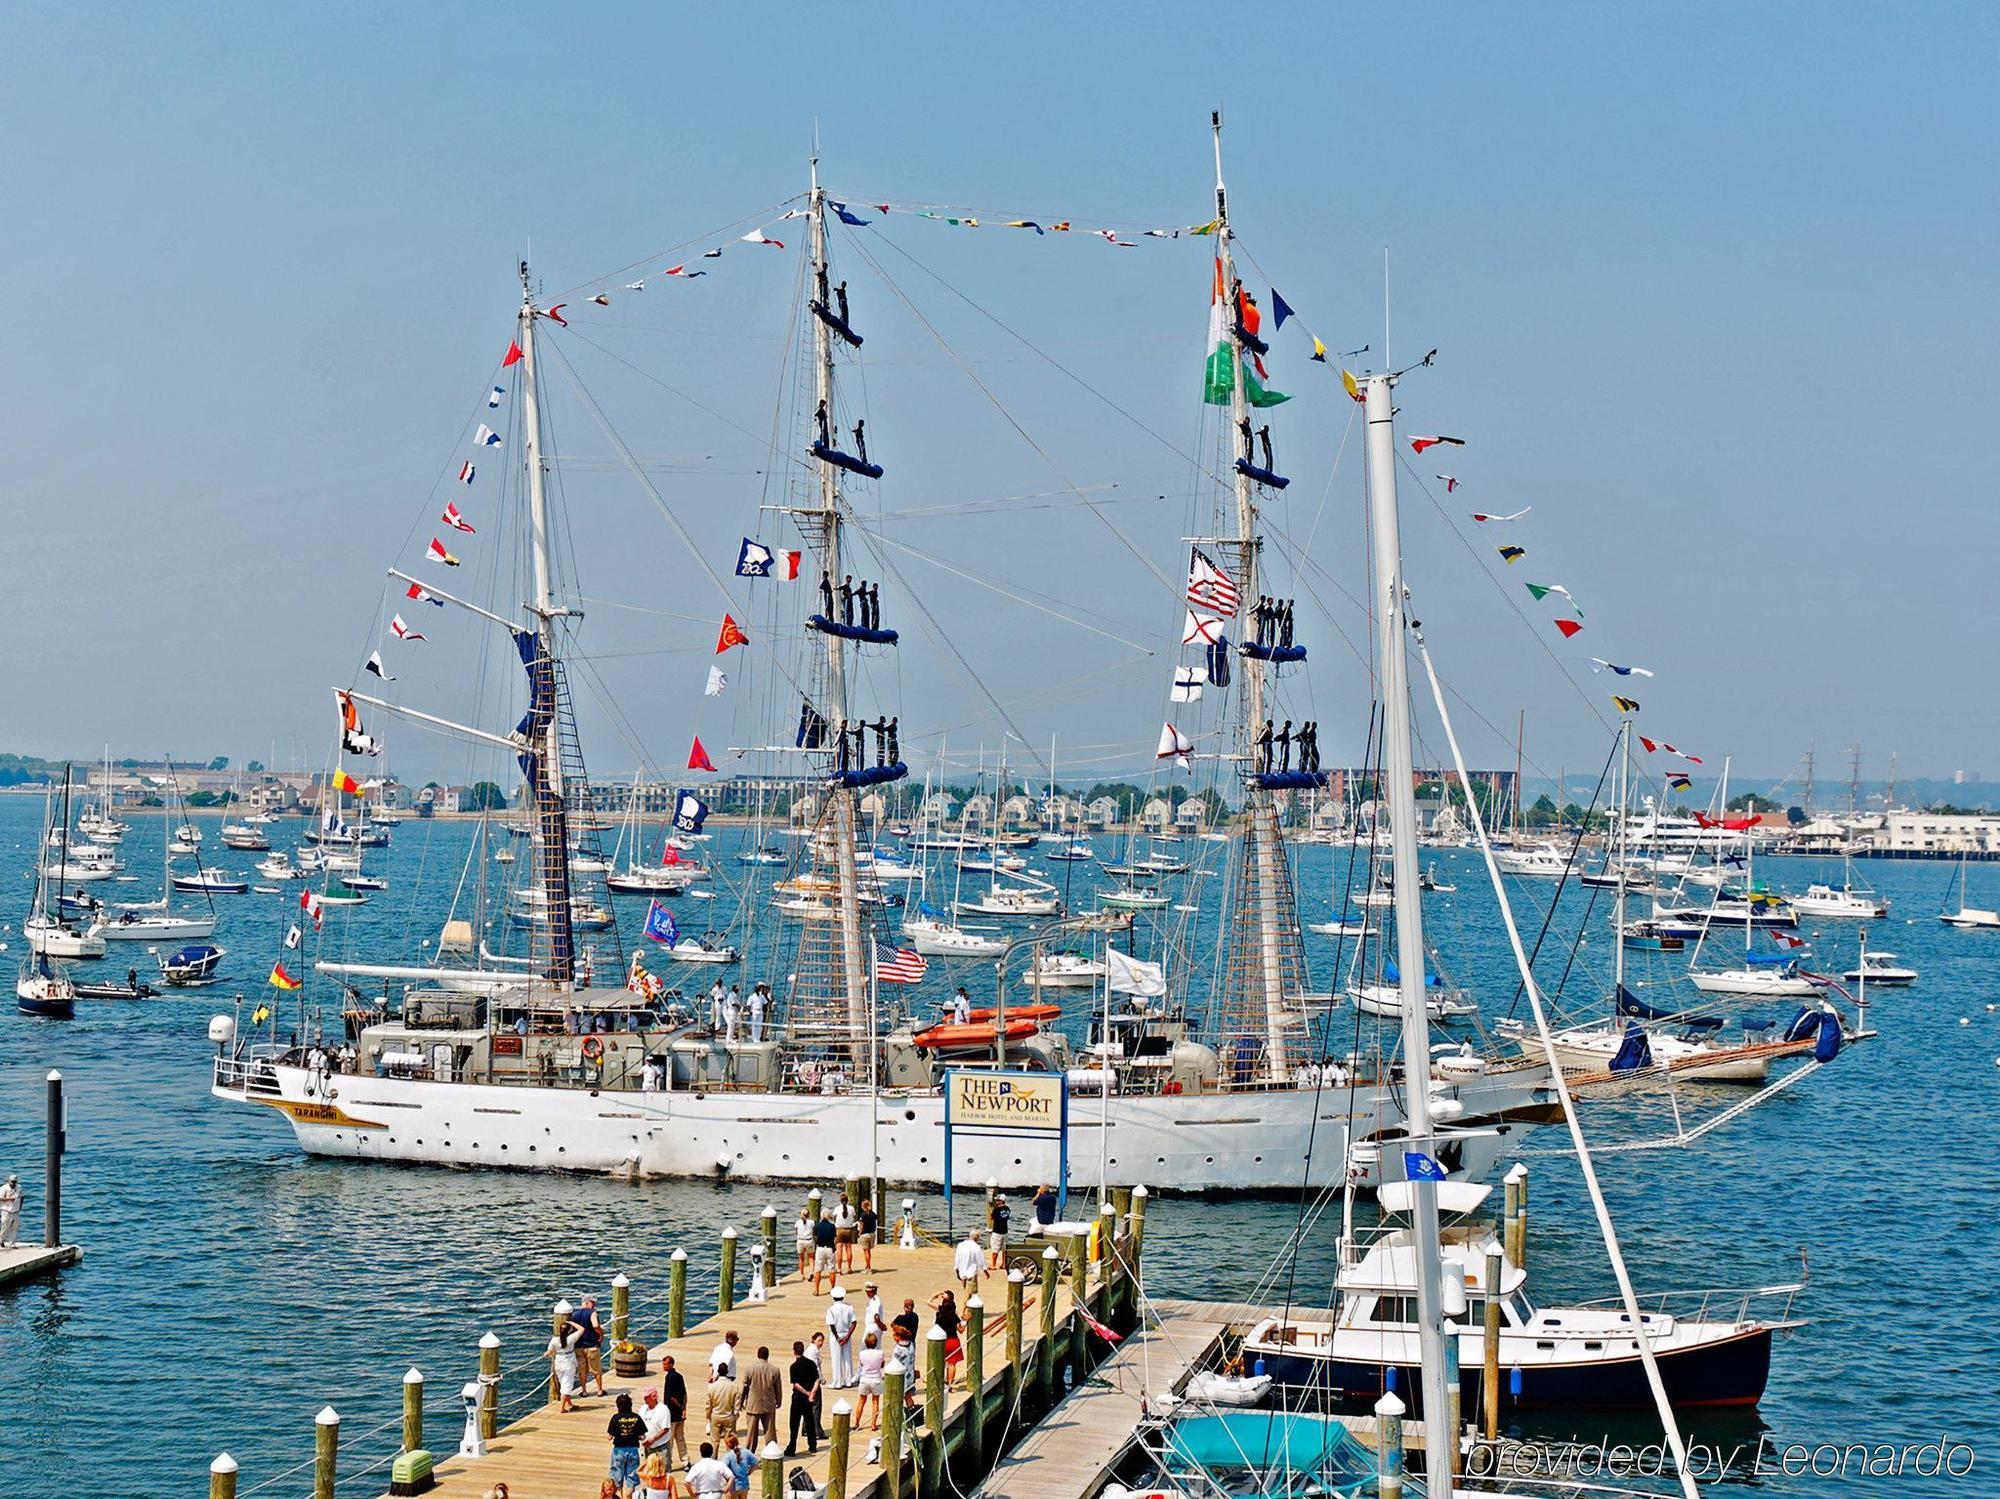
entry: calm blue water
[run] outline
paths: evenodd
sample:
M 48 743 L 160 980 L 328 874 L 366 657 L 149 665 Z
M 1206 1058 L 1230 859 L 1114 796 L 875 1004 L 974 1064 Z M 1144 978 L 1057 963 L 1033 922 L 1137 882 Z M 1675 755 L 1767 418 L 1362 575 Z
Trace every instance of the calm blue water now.
M 609 1182 L 331 1163 L 303 1158 L 281 1120 L 209 1101 L 206 1019 L 239 990 L 255 996 L 282 935 L 293 895 L 224 898 L 225 985 L 142 1005 L 87 1005 L 67 1024 L 0 1015 L 0 1169 L 19 1169 L 30 1194 L 28 1235 L 40 1234 L 42 1077 L 60 1066 L 74 1088 L 64 1221 L 87 1258 L 61 1278 L 0 1291 L 0 1499 L 85 1491 L 156 1497 L 196 1494 L 217 1450 L 242 1461 L 244 1492 L 310 1457 L 313 1413 L 330 1401 L 345 1418 L 342 1493 L 379 1493 L 385 1475 L 358 1470 L 394 1450 L 400 1374 L 414 1362 L 443 1398 L 474 1372 L 476 1339 L 490 1327 L 505 1348 L 505 1402 L 535 1401 L 546 1305 L 629 1273 L 644 1333 L 662 1330 L 667 1256 L 679 1245 L 693 1256 L 695 1299 L 713 1298 L 714 1246 L 725 1224 L 750 1228 L 767 1199 L 789 1218 L 793 1198 L 753 1186 Z M 1988 1302 L 2000 1277 L 1994 1149 L 2000 1134 L 2000 937 L 1951 932 L 1932 919 L 1948 874 L 1941 864 L 1872 864 L 1864 872 L 1896 905 L 1870 936 L 1923 970 L 1920 985 L 1870 1008 L 1883 1034 L 1792 1091 L 1687 1149 L 1607 1155 L 1600 1166 L 1640 1288 L 1759 1285 L 1795 1277 L 1801 1247 L 1810 1252 L 1809 1326 L 1778 1344 L 1769 1395 L 1755 1414 L 1693 1422 L 1691 1435 L 1722 1444 L 1972 1441 L 1979 1461 L 1970 1480 L 1758 1478 L 1770 1494 L 2000 1492 L 2000 1405 Z M 1156 1208 L 1152 1290 L 1222 1297 L 1256 1293 L 1296 1212 L 1295 1203 L 1163 1202 Z M 1541 1300 L 1613 1291 L 1572 1162 L 1536 1153 L 1530 1268 Z M 401 930 L 419 901 L 434 931 L 437 892 L 456 878 L 469 829 L 409 823 L 380 865 L 395 887 L 369 907 L 328 920 L 357 935 Z M 1473 859 L 1444 859 L 1461 893 L 1434 899 L 1432 930 L 1452 971 L 1501 1012 L 1512 993 L 1511 968 Z M 40 803 L 0 798 L 0 914 L 15 961 Z M 1604 1138 L 1657 1134 L 1663 1111 L 1598 1105 L 1587 1118 Z M 1297 1274 L 1301 1299 L 1323 1296 L 1331 1271 L 1331 1227 L 1310 1245 Z M 124 848 L 133 872 L 156 880 L 159 820 L 138 818 Z M 1329 888 L 1329 851 L 1307 850 L 1301 880 L 1311 916 Z M 1569 981 L 1577 996 L 1593 993 L 1610 944 L 1599 938 Z M 1827 923 L 1821 964 L 1852 962 L 1853 928 Z M 1797 889 L 1825 866 L 1770 860 L 1758 873 Z M 2000 904 L 2000 870 L 1974 871 L 1974 903 Z M 447 1402 L 432 1399 L 432 1445 L 453 1446 Z M 1540 969 L 1553 987 L 1568 951 L 1553 932 Z M 1689 1090 L 1689 1114 L 1739 1093 Z M 310 1486 L 304 1472 L 264 1491 L 296 1496 Z M 1555 1152 L 1562 1137 L 1546 1130 L 1529 1144 Z M 1639 1422 L 1609 1434 L 1644 1439 Z M 683 924 L 706 924 L 684 900 Z

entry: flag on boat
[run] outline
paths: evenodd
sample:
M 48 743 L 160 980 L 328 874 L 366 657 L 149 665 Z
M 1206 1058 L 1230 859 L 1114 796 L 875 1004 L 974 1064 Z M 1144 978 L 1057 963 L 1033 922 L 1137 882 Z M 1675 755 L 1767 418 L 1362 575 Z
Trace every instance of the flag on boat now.
M 1234 617 L 1240 604 L 1240 590 L 1231 577 L 1197 546 L 1191 549 L 1190 571 L 1185 595 L 1188 606 L 1183 639 L 1183 644 L 1198 641 L 1210 643 L 1216 640 L 1229 619 Z
M 1410 1181 L 1442 1182 L 1448 1180 L 1448 1173 L 1434 1157 L 1423 1151 L 1405 1151 L 1403 1157 L 1406 1178 Z
M 1460 487 L 1463 481 L 1454 476 L 1440 473 L 1435 475 L 1438 480 L 1444 483 L 1448 494 L 1455 492 L 1456 488 Z
M 1196 702 L 1201 698 L 1204 688 L 1203 674 L 1199 668 L 1182 666 L 1176 668 L 1171 693 L 1171 700 L 1178 703 Z
M 1553 621 L 1555 628 L 1567 639 L 1572 638 L 1583 630 L 1584 626 L 1580 622 L 1564 618 L 1558 618 Z
M 478 426 L 474 441 L 475 446 L 489 446 L 496 447 L 502 445 L 503 440 L 500 434 L 482 423 Z
M 560 315 L 563 308 L 566 304 L 556 304 L 546 309 L 537 310 L 536 315 L 553 321 L 561 326 L 568 327 L 567 321 Z
M 1668 772 L 1665 778 L 1666 783 L 1671 791 L 1682 792 L 1689 790 L 1692 784 L 1691 776 L 1683 772 Z
M 460 559 L 448 550 L 438 538 L 434 537 L 430 543 L 427 553 L 428 559 L 446 566 L 455 567 L 460 566 Z
M 773 550 L 750 538 L 743 537 L 735 570 L 736 576 L 750 578 L 770 577 L 774 560 Z
M 273 1012 L 268 1005 L 260 1001 L 253 1010 L 251 1020 L 253 1025 L 260 1025 L 271 1019 Z
M 1147 997 L 1160 997 L 1166 993 L 1163 964 L 1141 961 L 1106 945 L 1106 987 L 1112 992 Z
M 773 568 L 773 576 L 786 581 L 796 580 L 800 572 L 802 553 L 796 550 L 779 552 Z
M 889 947 L 878 942 L 876 949 L 878 981 L 882 983 L 907 984 L 919 982 L 928 972 L 928 960 L 914 949 Z
M 846 205 L 840 201 L 828 199 L 828 202 L 841 222 L 853 226 L 865 226 L 872 222 L 862 218 L 850 211 Z
M 693 739 L 687 768 L 691 770 L 714 772 L 716 768 L 710 759 L 697 734 Z
M 1228 296 L 1221 259 L 1217 259 L 1214 266 L 1209 335 L 1209 349 L 1204 378 L 1204 401 L 1208 404 L 1227 405 L 1232 402 L 1237 375 L 1238 348 L 1224 311 Z M 1268 389 L 1261 381 L 1262 372 L 1254 362 L 1241 371 L 1247 405 L 1258 408 L 1273 406 L 1289 399 L 1287 394 Z M 1255 337 L 1254 304 L 1244 297 L 1238 308 L 1246 315 L 1245 332 Z
M 739 237 L 741 242 L 766 245 L 781 249 L 785 247 L 783 242 L 767 236 L 759 228 Z
M 382 751 L 382 745 L 380 741 L 371 736 L 356 732 L 342 732 L 342 748 L 347 753 L 368 756 L 378 756 Z M 363 782 L 364 790 L 371 783 Z
M 399 613 L 392 616 L 392 620 L 390 626 L 392 634 L 397 638 L 409 641 L 419 641 L 427 639 L 425 635 L 410 628 Z
M 1807 946 L 1806 940 L 1773 930 L 1767 929 L 1767 933 L 1775 943 L 1794 950 Z
M 1327 348 L 1318 336 L 1314 335 L 1312 339 L 1313 352 L 1309 356 L 1312 362 L 1327 363 Z M 1358 401 L 1363 399 L 1350 374 L 1343 370 L 1343 382 L 1348 388 L 1349 396 Z
M 1501 523 L 1519 520 L 1532 510 L 1532 505 L 1510 514 L 1503 515 L 1478 512 L 1471 513 L 1471 518 L 1478 523 Z
M 351 775 L 343 770 L 336 770 L 330 778 L 329 784 L 334 791 L 358 797 L 362 794 L 362 787 Z
M 1274 286 L 1271 291 L 1274 326 L 1274 332 L 1281 331 L 1285 321 L 1295 313 Z
M 749 638 L 734 620 L 732 615 L 725 613 L 715 650 L 715 654 L 721 654 L 736 646 L 749 644 Z
M 353 701 L 352 694 L 346 691 L 336 689 L 337 705 L 339 709 L 343 731 L 357 731 L 360 727 L 358 712 Z
M 1590 663 L 1594 674 L 1607 670 L 1619 676 L 1640 676 L 1650 678 L 1654 676 L 1654 672 L 1648 669 L 1627 665 L 1620 665 L 1601 658 L 1590 658 Z
M 1612 694 L 1611 699 L 1622 714 L 1634 713 L 1640 710 L 1640 704 L 1637 700 L 1617 694 Z
M 429 602 L 433 607 L 444 608 L 444 601 L 418 584 L 412 582 L 407 589 L 406 596 L 411 600 L 417 602 Z
M 671 840 L 664 845 L 660 863 L 661 867 L 672 867 L 680 865 L 683 861 L 679 850 Z
M 1639 741 L 1649 754 L 1661 749 L 1678 756 L 1694 764 L 1703 764 L 1702 758 L 1679 750 L 1669 743 L 1640 736 Z M 1651 672 L 1642 674 L 1650 676 Z
M 1156 751 L 1156 759 L 1172 758 L 1184 770 L 1189 768 L 1188 757 L 1192 749 L 1192 741 L 1170 722 L 1163 725 Z
M 283 946 L 288 950 L 300 948 L 303 938 L 302 928 L 295 921 L 289 927 Z
M 710 665 L 704 691 L 705 696 L 716 697 L 721 696 L 728 683 L 727 676 L 719 666 Z
M 457 476 L 458 482 L 469 487 L 474 481 L 476 470 L 474 463 L 468 459 L 463 462 Z
M 650 903 L 643 927 L 643 935 L 651 940 L 672 946 L 678 941 L 678 934 L 675 917 L 656 897 Z
M 1122 1335 L 1092 1315 L 1085 1309 L 1081 1314 L 1087 1328 L 1092 1334 L 1108 1344 L 1115 1344 L 1122 1341 Z M 1093 1225 L 1093 1233 L 1097 1232 L 1098 1225 Z
M 1746 831 L 1758 825 L 1759 818 L 1754 815 L 1743 817 L 1715 819 L 1697 811 L 1694 815 L 1699 827 L 1708 830 L 1720 830 L 1734 832 Z
M 495 385 L 491 387 L 487 402 L 489 409 L 496 409 L 500 404 L 505 394 L 505 388 L 499 385 Z
M 674 827 L 680 832 L 691 835 L 700 833 L 704 821 L 710 810 L 709 805 L 690 790 L 684 789 L 677 791 L 672 819 Z
M 518 343 L 510 340 L 509 347 L 502 361 L 502 368 L 509 367 L 523 359 L 524 355 Z
M 319 893 L 311 891 L 302 892 L 299 902 L 300 907 L 311 921 L 316 931 L 321 930 L 323 923 L 323 902 Z
M 1504 545 L 1497 548 L 1499 554 L 1507 564 L 1511 565 L 1527 554 L 1524 548 L 1513 545 Z
M 1524 585 L 1536 601 L 1541 601 L 1551 594 L 1556 595 L 1566 599 L 1576 614 L 1581 617 L 1582 611 L 1571 593 L 1563 585 L 1543 585 L 1531 583 Z
M 475 528 L 463 515 L 454 503 L 447 503 L 441 517 L 443 524 L 465 534 L 475 534 Z
M 607 293 L 599 293 L 592 296 L 588 299 L 593 304 L 605 307 L 610 306 L 610 300 Z
M 1465 440 L 1450 436 L 1434 434 L 1430 435 L 1414 435 L 1409 439 L 1414 452 L 1420 454 L 1432 447 L 1440 445 L 1465 446 Z

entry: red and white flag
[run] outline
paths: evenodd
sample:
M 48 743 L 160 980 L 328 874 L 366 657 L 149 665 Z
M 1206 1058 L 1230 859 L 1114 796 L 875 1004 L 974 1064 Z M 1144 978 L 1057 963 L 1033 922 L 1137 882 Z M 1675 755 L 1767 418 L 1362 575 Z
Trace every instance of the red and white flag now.
M 391 632 L 396 638 L 408 641 L 421 641 L 427 639 L 425 635 L 410 628 L 399 613 L 392 617 L 390 626 Z
M 772 568 L 772 575 L 782 580 L 790 581 L 798 578 L 803 554 L 798 551 L 785 551 L 778 553 Z
M 321 930 L 323 923 L 323 902 L 319 893 L 307 890 L 300 895 L 299 906 L 311 920 L 316 931 Z
M 430 543 L 427 553 L 429 560 L 451 567 L 460 566 L 460 559 L 446 549 L 440 539 L 434 537 Z
M 1185 595 L 1188 607 L 1184 627 L 1183 644 L 1201 641 L 1210 645 L 1220 638 L 1227 621 L 1235 616 L 1242 596 L 1234 580 L 1198 547 L 1191 550 L 1190 572 Z
M 1463 482 L 1454 476 L 1443 474 L 1436 474 L 1436 478 L 1445 484 L 1448 494 L 1454 492 Z
M 883 984 L 909 984 L 919 982 L 928 972 L 928 960 L 914 949 L 902 948 L 893 949 L 877 943 L 877 978 Z
M 465 519 L 454 503 L 447 503 L 441 517 L 442 523 L 460 532 L 467 534 L 475 534 L 475 527 Z
M 1415 435 L 1409 439 L 1414 452 L 1420 454 L 1432 447 L 1440 445 L 1465 446 L 1464 440 L 1454 437 L 1442 435 Z
M 463 462 L 457 476 L 458 482 L 469 487 L 473 483 L 476 472 L 475 464 L 469 459 Z
M 1478 523 L 1494 523 L 1515 521 L 1523 517 L 1532 510 L 1532 505 L 1513 513 L 1504 515 L 1476 512 L 1471 513 L 1471 518 Z
M 410 600 L 418 602 L 428 602 L 434 607 L 443 608 L 445 603 L 442 599 L 415 583 L 411 583 L 408 587 L 406 595 Z
M 562 326 L 567 327 L 567 321 L 561 315 L 561 311 L 566 304 L 555 304 L 549 308 L 537 311 L 536 315 L 551 320 Z
M 1163 725 L 1156 750 L 1156 759 L 1172 758 L 1178 766 L 1184 770 L 1190 768 L 1189 756 L 1192 750 L 1192 741 L 1171 722 Z
M 739 237 L 742 242 L 766 245 L 781 249 L 785 247 L 782 241 L 766 236 L 759 228 Z

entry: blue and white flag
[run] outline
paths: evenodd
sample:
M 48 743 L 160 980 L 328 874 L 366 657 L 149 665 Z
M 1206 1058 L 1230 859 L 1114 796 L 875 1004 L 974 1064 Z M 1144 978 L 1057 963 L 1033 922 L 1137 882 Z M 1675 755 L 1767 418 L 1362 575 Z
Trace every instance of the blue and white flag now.
M 766 578 L 770 576 L 774 555 L 773 551 L 759 542 L 748 538 L 743 538 L 735 570 L 736 576 L 754 578 Z
M 500 434 L 482 423 L 478 427 L 474 441 L 475 446 L 500 446 L 503 440 Z
M 656 898 L 650 904 L 643 928 L 643 935 L 651 940 L 672 946 L 678 939 L 677 925 L 671 912 Z
M 489 409 L 498 408 L 505 393 L 505 388 L 496 384 L 491 389 L 487 402 Z
M 853 226 L 864 226 L 872 222 L 858 216 L 851 211 L 846 204 L 836 200 L 827 200 L 834 209 L 837 217 L 842 223 Z
M 677 791 L 673 816 L 673 825 L 680 832 L 691 835 L 699 833 L 710 809 L 708 804 L 690 791 L 684 789 Z
M 1411 1181 L 1443 1182 L 1447 1180 L 1448 1174 L 1439 1162 L 1427 1153 L 1419 1151 L 1406 1151 L 1403 1156 L 1406 1178 Z

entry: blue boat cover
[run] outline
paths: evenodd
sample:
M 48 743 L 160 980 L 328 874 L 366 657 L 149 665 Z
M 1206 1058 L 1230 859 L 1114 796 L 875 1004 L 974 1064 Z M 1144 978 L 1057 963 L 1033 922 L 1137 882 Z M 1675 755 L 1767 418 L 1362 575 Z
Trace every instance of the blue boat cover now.
M 1819 1018 L 1819 1034 L 1814 1053 L 1815 1060 L 1822 1063 L 1830 1061 L 1837 1055 L 1843 1038 L 1841 1025 L 1837 1015 L 1822 1011 Z
M 1694 1015 L 1683 1012 L 1660 1009 L 1640 1000 L 1628 989 L 1621 986 L 1618 991 L 1616 1009 L 1619 1014 L 1643 1020 L 1679 1023 L 1691 1028 L 1702 1029 L 1718 1029 L 1725 1023 L 1720 1017 Z
M 1609 1071 L 1616 1072 L 1641 1069 L 1652 1065 L 1653 1060 L 1648 1039 L 1643 1029 L 1635 1023 L 1629 1025 L 1623 1042 L 1619 1050 L 1609 1063 Z
M 1329 774 L 1323 771 L 1287 771 L 1256 772 L 1249 777 L 1251 783 L 1263 789 L 1305 789 L 1326 787 Z
M 1310 1475 L 1318 1493 L 1344 1495 L 1373 1492 L 1378 1467 L 1373 1453 L 1336 1420 L 1304 1412 L 1229 1410 L 1175 1421 L 1168 1434 L 1170 1464 L 1183 1468 L 1273 1471 L 1278 1469 L 1304 1477 Z
M 1251 641 L 1245 641 L 1238 647 L 1242 654 L 1249 657 L 1281 664 L 1303 661 L 1307 656 L 1307 648 L 1301 645 L 1283 646 L 1264 645 Z
M 1290 480 L 1277 474 L 1272 470 L 1258 466 L 1243 458 L 1239 458 L 1234 462 L 1237 471 L 1251 478 L 1254 482 L 1273 489 L 1282 490 L 1288 487 Z
M 823 302 L 815 299 L 810 303 L 810 310 L 822 322 L 851 345 L 858 348 L 864 341 L 861 335 L 855 332 L 849 324 Z
M 837 773 L 832 778 L 836 784 L 850 788 L 860 788 L 883 784 L 904 778 L 910 773 L 905 762 L 898 761 L 892 764 L 867 767 Z
M 884 629 L 870 629 L 838 622 L 818 613 L 808 617 L 809 626 L 824 633 L 862 642 L 895 645 L 899 638 L 897 631 Z
M 1751 952 L 1746 955 L 1746 963 L 1755 966 L 1779 966 L 1792 961 L 1790 954 L 1781 952 L 1775 953 Z
M 1400 971 L 1398 965 L 1392 961 L 1385 962 L 1384 975 L 1386 980 L 1391 983 L 1400 983 Z M 1425 987 L 1434 989 L 1442 987 L 1442 981 L 1438 975 L 1427 973 L 1425 977 Z
M 810 450 L 813 456 L 829 464 L 871 479 L 880 479 L 885 471 L 881 466 L 855 457 L 833 448 L 822 442 L 814 441 Z

